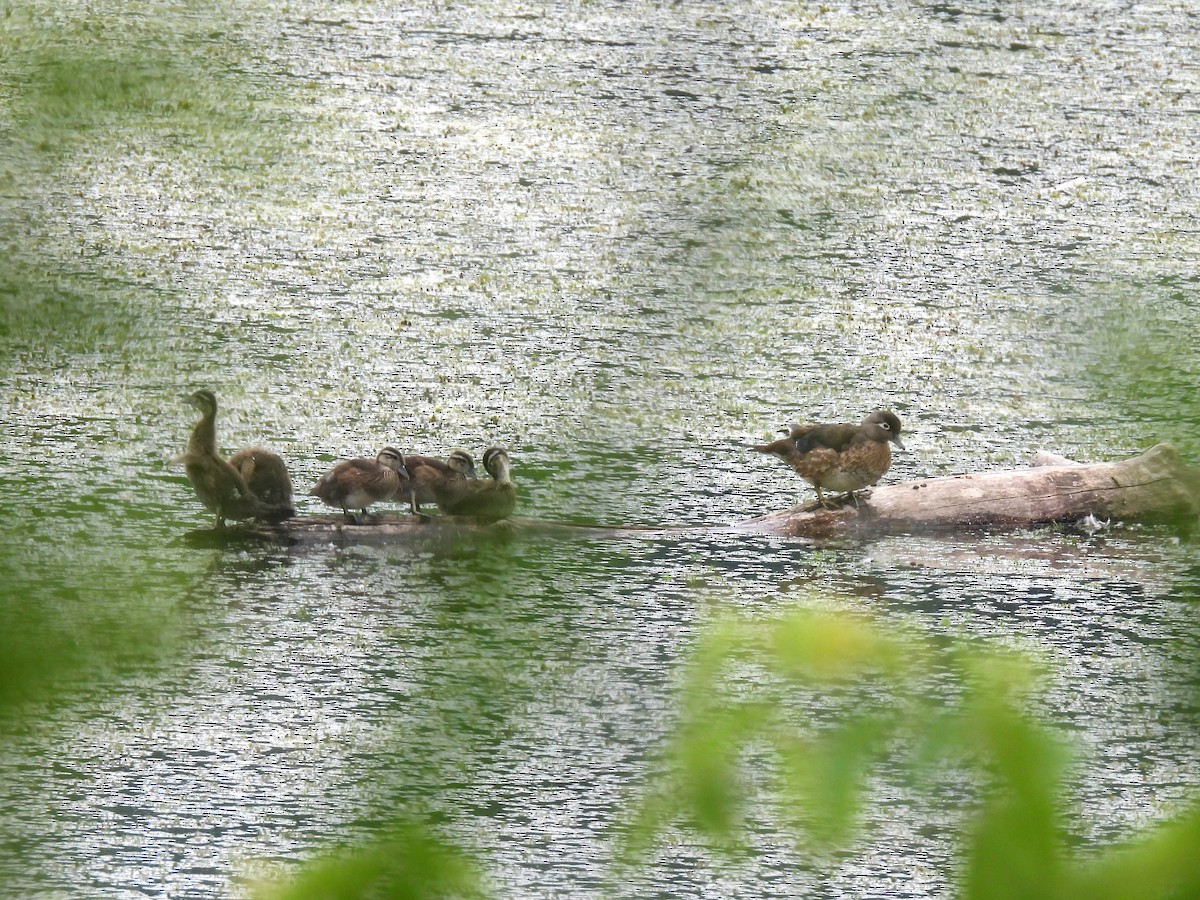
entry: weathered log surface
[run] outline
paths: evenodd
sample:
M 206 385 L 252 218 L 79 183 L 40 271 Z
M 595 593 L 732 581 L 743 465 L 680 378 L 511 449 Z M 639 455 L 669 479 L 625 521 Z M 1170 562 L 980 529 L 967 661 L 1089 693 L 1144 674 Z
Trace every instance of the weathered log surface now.
M 566 538 L 613 538 L 662 535 L 700 531 L 748 533 L 824 538 L 845 534 L 1020 527 L 1056 522 L 1075 522 L 1089 518 L 1130 522 L 1196 522 L 1200 512 L 1200 469 L 1184 465 L 1173 447 L 1162 443 L 1133 458 L 1111 463 L 1080 464 L 1049 454 L 1037 454 L 1031 467 L 919 480 L 875 488 L 855 506 L 851 503 L 827 510 L 814 503 L 772 513 L 730 526 L 678 528 L 579 525 L 515 518 L 485 525 L 467 518 L 386 514 L 372 517 L 367 525 L 350 524 L 341 514 L 296 518 L 278 525 L 255 524 L 191 532 L 186 542 L 198 546 L 222 546 L 246 542 L 285 545 L 385 545 L 427 541 L 444 542 L 468 536 L 521 534 Z
M 876 488 L 859 503 L 827 511 L 814 504 L 768 514 L 743 524 L 742 530 L 797 536 L 819 537 L 856 529 L 890 532 L 947 529 L 978 529 L 1027 526 L 1056 522 L 1077 522 L 1093 515 L 1096 519 L 1132 522 L 1173 522 L 1195 520 L 1200 513 L 1200 470 L 1183 464 L 1173 446 L 1161 443 L 1138 456 L 1119 462 L 1082 464 L 1047 454 L 1035 456 L 1032 467 L 926 479 Z

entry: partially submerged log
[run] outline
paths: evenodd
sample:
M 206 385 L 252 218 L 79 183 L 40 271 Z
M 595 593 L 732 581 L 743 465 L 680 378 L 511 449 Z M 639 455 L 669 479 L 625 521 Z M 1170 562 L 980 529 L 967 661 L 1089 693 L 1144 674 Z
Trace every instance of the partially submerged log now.
M 1017 527 L 1088 520 L 1161 523 L 1194 522 L 1200 514 L 1200 469 L 1184 465 L 1172 445 L 1160 444 L 1131 459 L 1109 463 L 1081 464 L 1045 453 L 1035 457 L 1032 467 L 926 479 L 875 488 L 855 506 L 851 503 L 828 511 L 814 504 L 764 515 L 745 523 L 738 530 L 806 537 L 826 537 L 853 529 L 883 532 Z
M 518 518 L 484 524 L 464 517 L 391 515 L 371 516 L 365 525 L 350 524 L 341 514 L 296 518 L 277 525 L 260 523 L 189 533 L 186 542 L 199 546 L 223 546 L 238 542 L 272 543 L 282 545 L 382 545 L 429 541 L 442 542 L 468 536 L 493 535 L 499 537 L 521 534 L 567 538 L 631 537 L 702 530 L 824 538 L 840 535 L 957 529 L 981 529 L 1079 522 L 1083 520 L 1194 524 L 1200 514 L 1200 469 L 1184 465 L 1173 447 L 1162 443 L 1133 458 L 1113 463 L 1080 464 L 1049 454 L 1037 454 L 1032 467 L 918 480 L 876 488 L 859 498 L 857 507 L 849 500 L 831 510 L 814 503 L 764 515 L 736 525 L 706 529 L 675 529 L 628 526 L 573 525 Z

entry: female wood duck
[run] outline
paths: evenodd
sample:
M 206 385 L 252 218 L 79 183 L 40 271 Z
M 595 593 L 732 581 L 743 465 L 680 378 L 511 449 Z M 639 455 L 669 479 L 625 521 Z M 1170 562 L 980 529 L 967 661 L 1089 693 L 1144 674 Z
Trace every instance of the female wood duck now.
M 472 480 L 467 478 L 431 480 L 429 486 L 438 507 L 446 515 L 468 516 L 486 521 L 494 521 L 506 518 L 512 514 L 516 501 L 516 487 L 510 477 L 511 462 L 505 450 L 493 446 L 485 452 L 482 459 L 483 465 L 492 480 Z
M 467 451 L 459 449 L 451 452 L 444 461 L 433 457 L 418 455 L 407 455 L 404 461 L 411 480 L 402 486 L 395 498 L 400 502 L 409 501 L 413 514 L 420 515 L 420 504 L 436 503 L 433 485 L 437 483 L 463 481 L 477 477 L 474 459 Z
M 309 493 L 330 506 L 341 508 L 348 518 L 356 524 L 363 524 L 369 506 L 376 502 L 392 499 L 409 478 L 402 453 L 393 447 L 389 446 L 382 449 L 374 459 L 358 458 L 342 461 L 326 472 Z M 356 518 L 349 509 L 358 509 L 361 513 Z
M 216 528 L 224 528 L 226 519 L 242 520 L 264 515 L 264 509 L 240 472 L 218 453 L 215 424 L 217 404 L 214 394 L 210 390 L 200 389 L 185 400 L 202 414 L 194 427 L 185 453 L 175 459 L 173 463 L 183 465 L 197 495 L 205 507 L 216 515 Z
M 251 447 L 237 452 L 229 458 L 229 463 L 237 470 L 263 507 L 262 520 L 273 522 L 281 522 L 295 516 L 296 512 L 293 503 L 293 486 L 286 464 L 280 456 L 272 451 L 261 447 Z
M 868 415 L 859 426 L 845 424 L 791 425 L 787 436 L 768 444 L 751 447 L 756 451 L 777 456 L 816 488 L 820 505 L 829 509 L 822 490 L 843 491 L 858 504 L 854 492 L 877 483 L 891 466 L 891 443 L 902 449 L 900 420 L 891 411 L 881 410 Z

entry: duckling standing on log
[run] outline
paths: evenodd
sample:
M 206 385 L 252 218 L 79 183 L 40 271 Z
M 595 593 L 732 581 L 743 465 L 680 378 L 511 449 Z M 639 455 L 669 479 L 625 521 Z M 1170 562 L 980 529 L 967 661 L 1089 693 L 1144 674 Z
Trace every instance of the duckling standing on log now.
M 418 455 L 407 455 L 404 461 L 410 475 L 410 481 L 402 486 L 395 499 L 400 502 L 409 501 L 414 515 L 420 515 L 420 504 L 437 503 L 432 484 L 436 482 L 475 480 L 477 476 L 474 458 L 467 452 L 461 449 L 452 451 L 444 461 L 433 457 Z
M 820 506 L 829 509 L 822 490 L 843 491 L 857 503 L 856 491 L 877 483 L 891 466 L 891 443 L 902 449 L 900 420 L 891 411 L 879 410 L 866 417 L 860 425 L 840 424 L 794 425 L 790 427 L 788 435 L 769 444 L 752 446 L 752 450 L 777 456 L 816 488 Z
M 218 453 L 215 424 L 217 404 L 214 394 L 209 389 L 196 390 L 186 401 L 202 414 L 194 427 L 185 453 L 173 460 L 173 464 L 182 464 L 197 495 L 205 507 L 216 515 L 216 528 L 224 528 L 226 519 L 242 520 L 262 515 L 265 509 L 247 484 L 241 473 Z
M 511 462 L 506 451 L 498 447 L 493 447 L 486 450 L 482 458 L 483 466 L 493 480 L 471 480 L 467 478 L 430 480 L 428 485 L 440 510 L 445 514 L 471 517 L 486 521 L 496 521 L 510 516 L 516 504 L 516 487 L 511 478 Z
M 358 458 L 342 461 L 325 473 L 309 493 L 330 506 L 341 508 L 348 518 L 356 524 L 362 524 L 367 512 L 367 507 L 376 502 L 392 499 L 410 478 L 403 456 L 396 448 L 389 446 L 382 449 L 374 459 Z M 361 513 L 356 518 L 349 509 L 358 509 Z
M 229 458 L 229 463 L 241 474 L 247 485 L 257 498 L 264 509 L 259 518 L 271 522 L 281 522 L 293 517 L 296 513 L 293 503 L 293 487 L 286 464 L 280 456 L 272 451 L 261 447 L 251 447 L 237 452 Z

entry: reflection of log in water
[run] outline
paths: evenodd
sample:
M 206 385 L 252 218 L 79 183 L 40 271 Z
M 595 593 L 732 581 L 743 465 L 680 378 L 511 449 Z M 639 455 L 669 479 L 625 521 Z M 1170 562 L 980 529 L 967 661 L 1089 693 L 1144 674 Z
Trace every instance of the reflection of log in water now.
M 512 518 L 489 523 L 468 518 L 441 515 L 415 516 L 398 513 L 369 514 L 362 525 L 354 524 L 341 514 L 294 518 L 281 524 L 247 523 L 222 529 L 198 529 L 185 536 L 185 542 L 196 547 L 216 547 L 252 543 L 269 543 L 287 546 L 316 545 L 371 545 L 380 546 L 423 542 L 443 543 L 464 537 L 492 537 L 499 539 L 517 535 L 556 538 L 613 538 L 680 533 L 698 529 L 674 529 L 639 526 L 612 526 L 562 523 L 522 518 Z
M 840 534 L 1018 527 L 1087 519 L 1194 524 L 1200 513 L 1200 469 L 1184 465 L 1173 447 L 1162 443 L 1133 458 L 1115 463 L 1082 464 L 1040 453 L 1031 467 L 928 479 L 875 488 L 855 506 L 850 502 L 829 511 L 814 504 L 779 511 L 719 529 L 677 529 L 619 526 L 572 525 L 518 518 L 484 525 L 465 518 L 392 515 L 370 517 L 369 524 L 352 525 L 341 515 L 296 518 L 279 525 L 256 524 L 190 533 L 188 543 L 209 546 L 248 541 L 282 544 L 390 544 L 422 539 L 444 540 L 466 535 L 523 533 L 567 537 L 623 537 L 713 530 L 806 537 L 832 537 Z

